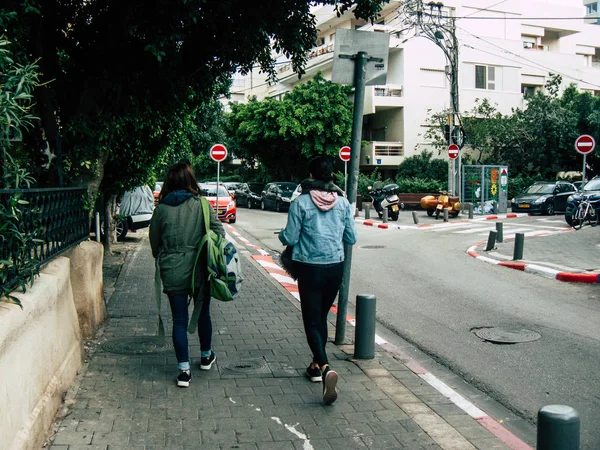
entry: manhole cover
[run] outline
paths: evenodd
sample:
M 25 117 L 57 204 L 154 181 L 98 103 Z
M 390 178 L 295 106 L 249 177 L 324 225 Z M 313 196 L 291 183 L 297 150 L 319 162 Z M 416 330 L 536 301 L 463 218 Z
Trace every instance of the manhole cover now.
M 162 340 L 156 337 L 148 336 L 137 336 L 139 337 L 134 337 L 115 339 L 102 343 L 100 347 L 106 352 L 127 355 L 136 355 L 161 352 L 169 350 L 173 348 L 171 343 L 167 340 Z
M 483 328 L 478 328 L 472 329 L 475 335 L 486 341 L 501 344 L 511 344 L 529 342 L 537 340 L 541 338 L 541 334 L 537 333 L 537 332 L 525 329 L 512 329 L 493 327 L 487 327 Z
M 248 359 L 236 361 L 228 362 L 219 365 L 219 368 L 222 373 L 251 374 L 258 373 L 272 373 L 265 359 L 263 358 L 258 359 Z
M 363 246 L 359 248 L 366 249 L 378 249 L 385 248 L 385 246 L 379 245 L 366 245 L 368 246 Z

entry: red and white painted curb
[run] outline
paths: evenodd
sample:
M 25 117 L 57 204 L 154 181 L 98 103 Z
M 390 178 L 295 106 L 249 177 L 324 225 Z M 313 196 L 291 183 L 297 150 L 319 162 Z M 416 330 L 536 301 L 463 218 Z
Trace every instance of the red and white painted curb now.
M 447 398 L 505 444 L 509 448 L 515 450 L 533 450 L 533 448 L 524 442 L 494 419 L 457 392 L 447 384 L 425 369 L 408 355 L 388 342 L 376 333 L 375 341 L 382 349 L 398 356 L 406 367 Z M 292 279 L 286 271 L 275 262 L 269 253 L 252 244 L 244 238 L 229 225 L 233 235 L 245 245 L 259 251 L 260 255 L 252 255 L 253 259 L 273 278 L 278 282 L 299 302 L 300 299 L 297 282 Z M 357 321 L 351 315 L 347 315 L 345 320 L 354 327 Z M 331 311 L 338 314 L 337 306 L 333 304 Z
M 368 219 L 364 219 L 359 217 L 355 217 L 355 221 L 366 226 L 383 229 L 416 229 L 438 227 L 446 226 L 450 227 L 456 224 L 461 224 L 465 223 L 492 220 L 516 218 L 530 215 L 526 213 L 506 213 L 508 214 L 483 216 L 472 219 L 467 219 L 453 220 L 448 222 L 405 225 L 394 223 L 382 223 Z
M 498 260 L 481 255 L 477 252 L 477 248 L 485 243 L 479 243 L 472 246 L 467 250 L 467 254 L 481 261 L 488 263 L 543 276 L 550 279 L 561 281 L 585 283 L 600 283 L 600 273 L 587 273 L 567 272 L 554 269 L 536 264 L 532 264 L 512 261 L 504 261 Z

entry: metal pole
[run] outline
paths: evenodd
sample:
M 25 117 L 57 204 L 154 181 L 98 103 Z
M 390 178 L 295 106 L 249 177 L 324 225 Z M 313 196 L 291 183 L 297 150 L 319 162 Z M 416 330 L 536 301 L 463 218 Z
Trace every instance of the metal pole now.
M 354 359 L 374 359 L 374 354 L 376 319 L 376 297 L 371 294 L 359 294 L 356 298 L 356 319 L 355 338 Z
M 582 178 L 582 185 L 585 184 L 586 168 L 586 154 L 584 154 L 583 157 L 583 161 Z
M 516 233 L 515 236 L 515 242 L 514 247 L 513 260 L 521 260 L 523 257 L 524 237 L 524 233 Z
M 101 238 L 100 221 L 100 216 L 99 212 L 96 212 L 95 215 L 95 226 L 96 242 L 101 242 Z
M 344 164 L 344 191 L 347 195 L 347 161 L 345 161 Z
M 365 214 L 365 219 L 370 219 L 370 206 L 369 204 L 365 204 L 364 208 Z
M 502 243 L 503 241 L 503 223 L 501 222 L 496 222 L 496 228 L 497 236 L 496 238 L 497 242 Z
M 444 222 L 448 222 L 448 208 L 444 208 L 443 211 L 443 220 Z
M 568 406 L 562 405 L 549 405 L 540 409 L 538 413 L 537 444 L 537 450 L 578 450 L 580 447 L 580 419 L 576 410 Z
M 413 220 L 416 225 L 417 223 L 418 225 L 419 221 L 416 211 L 413 211 L 412 214 Z
M 383 223 L 387 223 L 388 221 L 388 211 L 387 207 L 384 207 L 382 213 L 382 219 Z
M 496 239 L 496 236 L 497 232 L 492 230 L 490 230 L 487 243 L 485 250 L 486 251 L 490 251 L 494 248 Z
M 217 178 L 216 197 L 216 212 L 218 218 L 219 210 L 219 191 L 220 163 L 221 162 L 217 161 Z
M 355 90 L 351 149 L 350 170 L 350 174 L 348 190 L 348 198 L 354 216 L 356 199 L 361 147 L 364 103 L 364 99 L 366 78 L 366 66 L 369 55 L 365 52 L 358 52 L 354 58 L 355 63 L 354 84 Z M 336 321 L 336 325 L 335 344 L 339 345 L 343 344 L 345 339 L 346 317 L 349 291 L 352 257 L 352 245 L 344 245 L 345 254 L 343 278 L 338 297 L 338 309 Z
M 474 215 L 473 213 L 474 207 L 473 203 L 470 203 L 468 206 L 468 217 L 469 219 L 473 219 Z

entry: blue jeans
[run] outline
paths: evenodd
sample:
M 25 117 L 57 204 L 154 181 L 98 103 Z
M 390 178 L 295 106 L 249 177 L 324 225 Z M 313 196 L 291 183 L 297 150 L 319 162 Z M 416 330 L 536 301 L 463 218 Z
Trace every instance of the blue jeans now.
M 173 329 L 172 336 L 179 368 L 181 370 L 190 370 L 189 362 L 188 335 L 187 331 L 189 318 L 188 309 L 188 295 L 168 295 L 173 319 Z M 198 321 L 198 333 L 202 352 L 210 352 L 211 348 L 212 332 L 212 323 L 210 315 L 210 296 L 206 296 L 201 307 L 201 312 Z

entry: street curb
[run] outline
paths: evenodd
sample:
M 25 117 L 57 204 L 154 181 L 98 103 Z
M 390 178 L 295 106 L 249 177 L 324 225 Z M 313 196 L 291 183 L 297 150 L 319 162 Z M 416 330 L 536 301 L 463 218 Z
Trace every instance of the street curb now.
M 432 223 L 403 225 L 398 223 L 391 224 L 387 223 L 379 223 L 369 219 L 369 220 L 361 218 L 359 215 L 354 218 L 355 222 L 363 223 L 363 225 L 381 229 L 391 229 L 395 228 L 397 229 L 408 228 L 413 229 L 428 228 L 436 226 Z M 476 219 L 461 219 L 457 221 L 455 220 L 451 222 L 443 222 L 446 223 L 460 223 L 481 220 L 486 220 L 509 219 L 530 215 L 525 213 L 507 213 L 507 214 L 484 216 L 479 217 Z
M 478 260 L 488 263 L 543 276 L 547 278 L 560 281 L 580 283 L 591 283 L 593 284 L 600 283 L 600 274 L 592 273 L 587 273 L 567 272 L 561 271 L 536 264 L 532 264 L 513 261 L 503 261 L 481 255 L 477 252 L 477 248 L 486 243 L 480 242 L 468 248 L 466 253 Z

